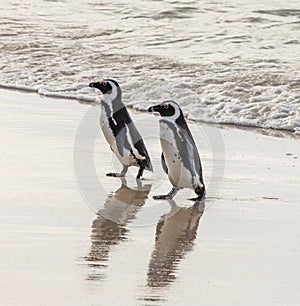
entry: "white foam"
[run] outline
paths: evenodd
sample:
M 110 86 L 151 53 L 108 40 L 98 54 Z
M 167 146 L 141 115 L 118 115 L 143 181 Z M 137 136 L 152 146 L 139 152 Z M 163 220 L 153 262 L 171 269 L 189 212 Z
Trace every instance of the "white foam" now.
M 228 84 L 219 85 L 211 84 L 204 86 L 202 91 L 199 95 L 195 89 L 187 88 L 183 86 L 166 82 L 162 84 L 156 82 L 145 84 L 130 82 L 125 82 L 121 86 L 123 89 L 123 101 L 129 106 L 141 111 L 146 111 L 151 105 L 159 103 L 167 99 L 174 99 L 181 107 L 185 116 L 189 119 L 196 121 L 202 121 L 212 123 L 220 123 L 263 128 L 281 129 L 299 133 L 300 123 L 299 95 L 289 93 L 289 86 L 276 86 L 277 88 L 270 86 L 260 87 L 260 92 L 266 92 L 253 98 L 252 96 L 258 88 L 254 88 L 248 92 L 248 99 L 242 97 L 234 98 L 231 96 L 237 95 L 232 84 L 228 89 Z M 21 85 L 0 83 L 0 87 L 21 90 L 31 91 L 47 97 L 74 99 L 92 103 L 99 103 L 101 97 L 97 90 L 89 88 L 87 82 L 84 87 L 83 83 L 73 84 L 69 86 L 58 87 L 41 85 L 40 88 Z M 279 95 L 276 93 L 280 91 Z

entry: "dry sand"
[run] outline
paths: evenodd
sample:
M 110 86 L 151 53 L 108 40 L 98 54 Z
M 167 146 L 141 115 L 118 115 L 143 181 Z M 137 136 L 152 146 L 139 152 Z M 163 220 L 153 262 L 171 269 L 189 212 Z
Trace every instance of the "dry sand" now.
M 154 174 L 145 173 L 145 180 L 138 186 L 134 178 L 137 169 L 131 169 L 125 181 L 105 177 L 105 173 L 119 167 L 99 131 L 98 120 L 99 107 L 66 100 L 42 99 L 39 95 L 0 90 L 1 186 L 0 242 L 1 248 L 0 305 L 134 305 L 300 305 L 300 141 L 292 135 L 278 132 L 270 136 L 266 131 L 215 127 L 201 124 L 190 124 L 201 155 L 208 192 L 206 202 L 195 205 L 186 199 L 193 194 L 189 191 L 180 191 L 173 201 L 153 201 L 152 195 L 168 191 L 171 186 L 161 169 L 159 159 L 158 118 L 150 114 L 132 113 L 133 117 L 144 137 L 155 168 Z

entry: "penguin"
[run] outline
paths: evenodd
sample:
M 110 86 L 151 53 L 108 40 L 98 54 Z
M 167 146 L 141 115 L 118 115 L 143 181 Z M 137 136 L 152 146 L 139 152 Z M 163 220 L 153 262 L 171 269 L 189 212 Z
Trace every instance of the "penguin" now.
M 115 80 L 110 79 L 106 79 L 99 82 L 94 82 L 89 84 L 89 87 L 99 89 L 103 95 L 101 102 L 101 106 L 100 125 L 105 138 L 110 146 L 111 149 L 123 166 L 121 173 L 107 173 L 106 176 L 119 177 L 124 177 L 126 174 L 129 166 L 135 166 L 140 168 L 137 175 L 137 179 L 141 178 L 145 169 L 153 172 L 153 168 L 143 140 L 139 132 L 133 122 L 127 110 L 125 105 L 122 101 L 122 92 L 120 86 Z
M 160 139 L 162 151 L 161 158 L 162 167 L 167 174 L 170 181 L 173 186 L 172 190 L 167 195 L 159 195 L 152 197 L 155 199 L 172 199 L 180 189 L 186 188 L 193 189 L 197 195 L 197 197 L 190 200 L 198 201 L 202 199 L 205 193 L 205 186 L 203 180 L 202 168 L 199 154 L 195 142 L 186 122 L 181 109 L 177 103 L 173 101 L 164 101 L 163 103 L 153 106 L 148 109 L 149 112 L 158 112 L 161 117 L 159 121 L 160 133 Z

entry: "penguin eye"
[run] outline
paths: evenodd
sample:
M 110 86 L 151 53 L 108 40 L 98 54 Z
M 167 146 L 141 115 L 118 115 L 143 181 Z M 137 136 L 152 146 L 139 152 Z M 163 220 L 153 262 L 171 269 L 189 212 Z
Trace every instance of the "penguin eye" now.
M 102 85 L 105 86 L 107 85 L 107 82 L 106 81 L 102 81 Z
M 166 110 L 167 108 L 168 110 L 169 106 L 168 104 L 164 104 L 163 106 Z

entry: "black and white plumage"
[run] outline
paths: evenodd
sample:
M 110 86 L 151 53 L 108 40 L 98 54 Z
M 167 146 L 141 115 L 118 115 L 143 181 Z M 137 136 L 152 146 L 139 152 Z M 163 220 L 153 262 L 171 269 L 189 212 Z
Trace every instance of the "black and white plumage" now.
M 167 194 L 153 197 L 156 199 L 169 199 L 173 198 L 179 189 L 186 188 L 193 189 L 198 196 L 192 200 L 200 200 L 204 196 L 205 190 L 205 186 L 203 180 L 202 167 L 198 151 L 195 142 L 186 122 L 183 115 L 182 111 L 177 103 L 173 101 L 166 101 L 162 103 L 151 107 L 147 111 L 154 112 L 158 112 L 161 116 L 159 121 L 160 133 L 160 139 L 162 150 L 161 160 L 164 171 L 167 173 L 170 181 L 173 186 L 172 190 Z
M 89 87 L 95 88 L 99 89 L 102 93 L 100 123 L 102 131 L 111 149 L 123 166 L 121 173 L 107 173 L 107 176 L 121 177 L 126 175 L 129 166 L 133 166 L 140 167 L 136 178 L 140 179 L 143 174 L 144 169 L 153 171 L 151 161 L 142 138 L 139 132 L 133 122 L 127 110 L 125 105 L 122 101 L 122 92 L 119 85 L 116 81 L 109 79 L 98 82 L 90 83 Z

